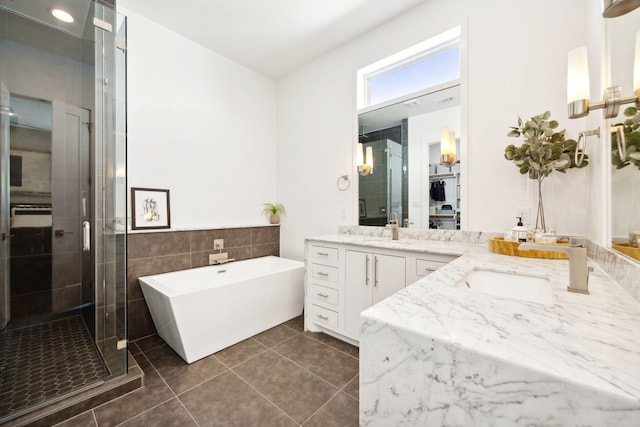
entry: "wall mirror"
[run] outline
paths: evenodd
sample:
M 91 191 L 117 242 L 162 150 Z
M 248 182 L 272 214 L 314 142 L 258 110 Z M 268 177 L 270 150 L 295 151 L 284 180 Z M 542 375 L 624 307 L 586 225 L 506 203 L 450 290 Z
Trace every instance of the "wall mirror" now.
M 460 229 L 460 160 L 459 138 L 457 142 L 457 163 L 450 167 L 439 164 L 441 130 L 445 125 L 458 136 L 460 132 L 460 81 L 452 81 L 390 102 L 377 108 L 362 111 L 358 116 L 359 135 L 358 140 L 367 155 L 373 155 L 373 172 L 359 177 L 359 225 L 383 226 L 393 219 L 412 228 L 435 228 Z
M 612 248 L 640 262 L 640 248 L 632 246 L 639 246 L 637 237 L 633 242 L 633 235 L 640 235 L 640 163 L 629 162 L 629 155 L 639 147 L 629 146 L 627 154 L 626 166 L 618 168 L 617 152 L 616 139 L 612 136 L 609 140 L 611 145 L 611 174 L 610 178 L 611 192 L 611 216 L 610 220 L 611 228 Z M 640 8 L 620 17 L 606 20 L 606 39 L 610 68 L 610 85 L 619 85 L 623 96 L 633 94 L 633 86 L 634 52 L 636 41 L 636 35 L 640 29 L 638 25 L 640 21 Z M 608 121 L 610 126 L 622 123 L 630 117 L 623 115 L 628 106 L 622 106 L 617 117 Z M 638 135 L 638 130 L 633 133 Z

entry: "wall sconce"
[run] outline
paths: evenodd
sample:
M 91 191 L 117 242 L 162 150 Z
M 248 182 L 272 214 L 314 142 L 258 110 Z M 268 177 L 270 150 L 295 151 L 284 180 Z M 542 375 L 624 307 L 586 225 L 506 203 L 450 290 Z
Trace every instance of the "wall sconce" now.
M 446 126 L 441 129 L 441 147 L 440 164 L 442 165 L 450 167 L 456 164 L 456 144 L 455 133 L 449 130 Z
M 366 162 L 364 155 L 364 144 L 360 143 L 359 142 L 357 152 L 357 165 L 358 171 L 360 175 L 365 176 L 373 173 L 373 150 L 371 146 L 366 147 Z
M 608 18 L 612 18 L 616 17 L 621 16 L 632 11 L 640 6 L 640 0 L 602 0 L 603 17 Z
M 606 119 L 615 118 L 618 114 L 620 105 L 631 103 L 638 105 L 640 94 L 640 31 L 636 36 L 633 88 L 634 92 L 631 96 L 621 96 L 620 87 L 616 85 L 608 88 L 604 91 L 603 100 L 595 102 L 590 102 L 589 97 L 589 80 L 587 54 L 586 47 L 581 47 L 571 50 L 568 55 L 567 90 L 567 94 L 568 114 L 570 119 L 579 118 L 588 115 L 590 110 L 603 109 L 603 114 Z

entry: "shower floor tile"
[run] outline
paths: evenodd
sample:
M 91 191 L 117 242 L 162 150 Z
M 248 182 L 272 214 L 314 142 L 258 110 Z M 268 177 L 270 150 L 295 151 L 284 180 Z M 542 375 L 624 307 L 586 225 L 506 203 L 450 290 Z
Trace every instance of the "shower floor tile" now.
M 37 325 L 0 332 L 0 422 L 13 418 L 24 411 L 55 400 L 73 391 L 86 388 L 101 381 L 106 373 L 104 364 L 80 316 L 74 316 Z

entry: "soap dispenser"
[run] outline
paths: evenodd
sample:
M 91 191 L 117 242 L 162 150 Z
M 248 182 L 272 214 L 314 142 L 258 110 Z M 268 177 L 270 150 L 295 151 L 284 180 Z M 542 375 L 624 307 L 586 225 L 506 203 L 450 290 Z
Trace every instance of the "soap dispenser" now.
M 522 217 L 516 217 L 518 220 L 517 224 L 512 230 L 512 240 L 515 241 L 522 242 L 526 242 L 527 240 L 527 230 L 524 226 L 522 222 Z

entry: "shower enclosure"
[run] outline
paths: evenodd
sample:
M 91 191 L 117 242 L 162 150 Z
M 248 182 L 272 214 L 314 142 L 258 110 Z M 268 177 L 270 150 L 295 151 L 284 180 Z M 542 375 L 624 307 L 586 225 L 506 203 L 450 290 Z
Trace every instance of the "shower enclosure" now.
M 4 422 L 124 374 L 127 370 L 126 317 L 126 98 L 126 21 L 116 15 L 114 1 L 68 0 L 0 0 L 0 423 Z M 52 13 L 57 7 L 69 15 L 56 18 Z

